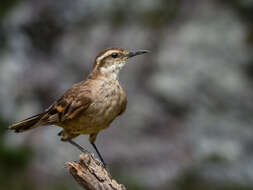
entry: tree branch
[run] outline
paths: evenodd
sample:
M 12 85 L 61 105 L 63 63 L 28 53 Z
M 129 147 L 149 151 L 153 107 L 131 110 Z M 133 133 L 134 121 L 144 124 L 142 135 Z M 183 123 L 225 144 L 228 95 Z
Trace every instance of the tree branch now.
M 96 160 L 93 156 L 87 153 L 80 155 L 80 159 L 79 162 L 68 162 L 66 165 L 69 171 L 74 178 L 79 184 L 82 187 L 87 190 L 126 190 L 125 186 L 121 184 L 119 184 L 113 179 L 111 179 L 110 175 L 107 170 L 103 167 L 101 163 Z

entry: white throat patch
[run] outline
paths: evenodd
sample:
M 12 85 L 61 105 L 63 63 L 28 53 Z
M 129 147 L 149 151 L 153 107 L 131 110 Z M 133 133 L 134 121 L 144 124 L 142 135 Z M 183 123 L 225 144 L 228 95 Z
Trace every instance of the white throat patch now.
M 109 67 L 101 67 L 100 69 L 101 73 L 107 76 L 107 77 L 111 77 L 110 78 L 115 80 L 118 79 L 119 72 L 124 66 L 126 62 L 121 62 L 121 63 L 108 66 Z

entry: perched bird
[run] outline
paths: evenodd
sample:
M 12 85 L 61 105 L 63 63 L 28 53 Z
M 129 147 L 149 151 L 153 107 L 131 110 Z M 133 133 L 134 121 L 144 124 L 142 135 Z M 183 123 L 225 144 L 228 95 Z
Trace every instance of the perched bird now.
M 73 85 L 70 89 L 65 92 L 61 98 L 56 101 L 47 109 L 44 112 L 26 119 L 10 126 L 9 129 L 14 130 L 18 133 L 26 131 L 40 126 L 55 125 L 64 128 L 58 135 L 61 136 L 61 141 L 66 141 L 77 147 L 80 151 L 87 152 L 81 146 L 72 140 L 74 138 L 82 134 L 89 134 L 89 140 L 100 158 L 100 159 L 105 167 L 105 163 L 95 144 L 95 141 L 98 133 L 102 130 L 108 128 L 111 122 L 125 111 L 127 103 L 127 97 L 125 91 L 118 81 L 119 72 L 125 65 L 128 59 L 137 55 L 140 55 L 149 52 L 146 50 L 130 51 L 119 48 L 111 48 L 102 52 L 96 57 L 92 72 L 89 75 L 86 80 Z

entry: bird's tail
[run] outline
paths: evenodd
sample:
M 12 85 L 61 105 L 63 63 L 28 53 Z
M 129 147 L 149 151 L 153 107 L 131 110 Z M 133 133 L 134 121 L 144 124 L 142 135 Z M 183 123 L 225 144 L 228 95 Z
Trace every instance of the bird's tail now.
M 37 127 L 41 125 L 40 123 L 41 118 L 45 115 L 45 113 L 41 113 L 41 114 L 36 115 L 19 122 L 14 124 L 9 127 L 10 130 L 15 130 L 15 132 L 20 133 L 18 132 L 23 132 Z

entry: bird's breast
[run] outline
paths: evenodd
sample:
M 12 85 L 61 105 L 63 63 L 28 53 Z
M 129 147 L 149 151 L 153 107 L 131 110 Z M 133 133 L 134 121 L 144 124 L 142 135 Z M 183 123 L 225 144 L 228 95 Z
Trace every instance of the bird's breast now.
M 97 116 L 94 119 L 102 123 L 109 125 L 112 120 L 116 117 L 118 116 L 121 111 L 126 98 L 126 96 L 125 92 L 118 82 L 114 82 L 116 83 L 103 83 L 97 93 L 96 97 L 97 97 L 92 106 L 91 109 L 94 114 L 92 114 Z
M 126 105 L 126 94 L 124 90 L 118 82 L 104 82 L 96 86 L 96 91 L 94 91 L 94 94 L 93 101 L 89 107 L 84 113 L 80 115 L 79 119 L 78 119 L 80 124 L 85 128 L 91 128 L 95 130 L 100 130 L 109 126 L 109 125 L 122 111 L 122 110 Z

